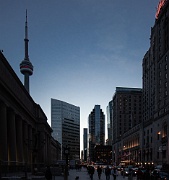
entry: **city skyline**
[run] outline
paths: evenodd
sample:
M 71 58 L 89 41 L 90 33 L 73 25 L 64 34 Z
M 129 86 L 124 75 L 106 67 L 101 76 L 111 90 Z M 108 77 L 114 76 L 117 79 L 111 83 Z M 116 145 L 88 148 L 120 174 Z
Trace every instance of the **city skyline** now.
M 95 104 L 99 104 L 106 115 L 106 107 L 112 98 L 117 86 L 130 87 L 142 87 L 142 60 L 149 47 L 149 40 L 151 28 L 154 24 L 156 8 L 159 0 L 144 0 L 140 2 L 136 2 L 132 0 L 126 2 L 122 0 L 115 2 L 107 0 L 105 4 L 102 0 L 85 1 L 69 0 L 57 1 L 52 0 L 47 3 L 43 0 L 40 2 L 16 0 L 15 4 L 12 0 L 1 2 L 1 20 L 3 25 L 0 31 L 1 37 L 0 48 L 23 84 L 23 75 L 20 73 L 19 66 L 24 57 L 24 36 L 25 14 L 27 8 L 28 14 L 28 23 L 29 57 L 34 67 L 34 74 L 30 78 L 30 94 L 35 101 L 41 106 L 47 116 L 49 124 L 51 124 L 50 103 L 51 98 L 59 99 L 75 105 L 81 107 L 81 140 L 83 136 L 82 128 L 88 127 L 87 118 L 92 109 Z

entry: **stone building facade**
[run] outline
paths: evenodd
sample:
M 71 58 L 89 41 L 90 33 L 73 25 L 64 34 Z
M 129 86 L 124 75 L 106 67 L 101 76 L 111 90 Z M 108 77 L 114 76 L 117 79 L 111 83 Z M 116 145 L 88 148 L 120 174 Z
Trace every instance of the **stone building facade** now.
M 164 168 L 169 166 L 169 102 L 169 19 L 169 0 L 159 0 L 159 5 L 158 3 L 154 26 L 151 28 L 150 43 L 150 47 L 143 57 L 142 66 L 143 72 L 142 83 L 143 81 L 142 96 L 142 120 L 135 125 L 130 128 L 125 132 L 121 134 L 119 127 L 116 126 L 118 121 L 115 121 L 113 124 L 115 128 L 113 131 L 113 135 L 114 161 L 118 163 L 126 162 L 144 166 L 148 165 L 149 166 L 163 165 Z M 114 100 L 114 105 L 120 108 L 120 106 Z M 114 116 L 116 115 L 114 110 L 113 112 Z M 113 120 L 118 118 L 114 117 L 113 116 Z M 123 106 L 125 106 L 125 102 L 123 102 Z
M 125 165 L 132 164 L 139 161 L 140 159 L 139 155 L 140 157 L 141 138 L 142 126 L 141 128 L 142 116 L 142 89 L 140 88 L 132 88 L 120 87 L 116 87 L 116 91 L 113 97 L 112 110 L 113 117 L 112 118 L 112 125 L 113 131 L 112 136 L 113 142 L 112 140 L 113 146 L 112 150 L 113 152 L 113 160 L 116 165 L 121 164 Z
M 47 121 L 47 117 L 41 108 L 40 105 L 36 104 L 17 76 L 4 56 L 0 51 L 0 145 L 0 158 L 1 164 L 10 165 L 24 165 L 26 164 L 31 167 L 35 165 L 46 165 L 52 163 L 53 159 L 57 159 L 56 154 L 60 154 L 60 145 L 51 137 L 52 130 Z

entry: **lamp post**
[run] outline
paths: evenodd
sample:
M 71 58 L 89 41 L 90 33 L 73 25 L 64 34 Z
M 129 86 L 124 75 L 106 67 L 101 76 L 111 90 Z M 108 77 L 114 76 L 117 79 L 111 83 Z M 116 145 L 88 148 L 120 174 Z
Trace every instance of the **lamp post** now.
M 64 153 L 66 157 L 66 163 L 65 167 L 64 180 L 68 180 L 68 157 L 70 149 L 67 147 L 67 144 L 65 149 L 64 147 Z
M 163 164 L 163 147 L 161 146 L 161 143 L 160 143 L 159 149 L 158 150 L 161 153 L 161 163 Z M 159 131 L 157 133 L 158 134 L 158 141 L 160 139 L 161 131 Z M 160 142 L 161 142 L 161 141 Z
M 125 160 L 125 153 L 124 155 L 125 151 L 125 146 L 123 146 L 121 152 L 121 162 L 122 166 Z

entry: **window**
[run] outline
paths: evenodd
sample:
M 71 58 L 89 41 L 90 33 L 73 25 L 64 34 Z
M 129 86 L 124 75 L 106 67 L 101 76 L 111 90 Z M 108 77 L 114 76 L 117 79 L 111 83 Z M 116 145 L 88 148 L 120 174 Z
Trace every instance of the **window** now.
M 157 152 L 157 159 L 159 159 L 159 152 Z
M 157 140 L 161 139 L 160 138 L 160 133 L 157 133 Z
M 165 91 L 165 96 L 167 96 L 167 91 Z
M 161 62 L 159 65 L 159 70 L 161 67 Z
M 165 61 L 169 60 L 168 59 L 167 54 L 165 57 Z
M 164 137 L 167 136 L 167 123 L 164 123 L 163 129 L 164 135 L 163 133 Z
M 160 70 L 159 75 L 161 78 L 161 72 Z

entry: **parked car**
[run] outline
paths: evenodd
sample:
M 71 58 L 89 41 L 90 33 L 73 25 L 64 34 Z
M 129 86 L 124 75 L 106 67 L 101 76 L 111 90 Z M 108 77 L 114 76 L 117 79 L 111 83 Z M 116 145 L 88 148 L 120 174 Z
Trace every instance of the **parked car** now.
M 152 170 L 152 172 L 150 174 L 150 176 L 151 180 L 153 180 L 157 179 L 158 175 L 158 174 L 160 171 L 160 169 L 156 169 Z
M 150 177 L 151 179 L 152 180 L 169 180 L 169 172 L 168 171 L 164 171 L 159 169 L 154 169 L 151 173 Z
M 163 171 L 159 171 L 157 178 L 159 180 L 169 180 L 169 172 Z

